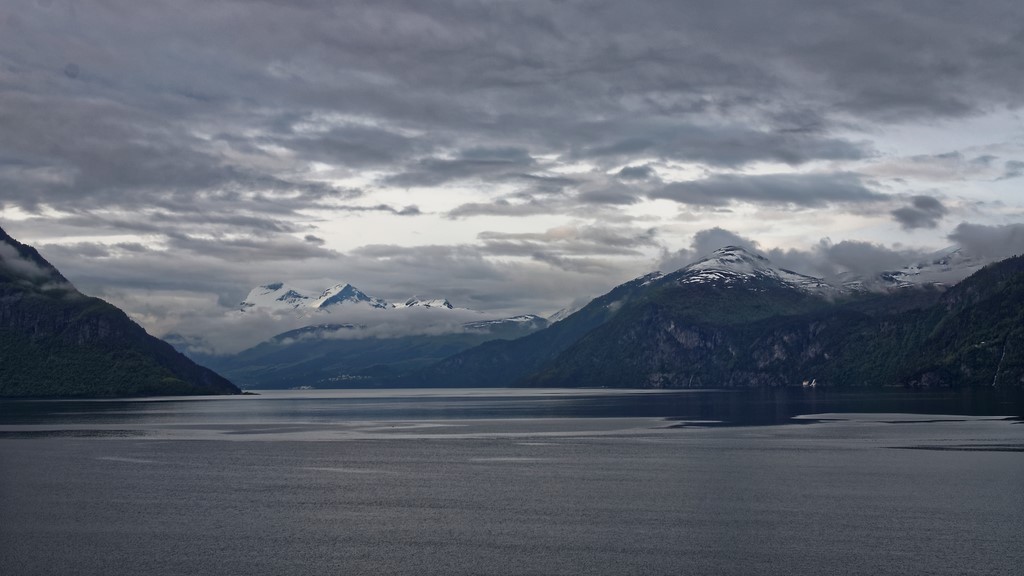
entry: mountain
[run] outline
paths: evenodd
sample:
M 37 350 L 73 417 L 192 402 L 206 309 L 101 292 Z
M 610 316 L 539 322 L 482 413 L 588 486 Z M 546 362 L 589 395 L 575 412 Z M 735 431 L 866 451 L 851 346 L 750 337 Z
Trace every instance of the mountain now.
M 893 293 L 858 293 L 835 300 L 794 296 L 797 286 L 789 282 L 789 291 L 781 284 L 748 276 L 742 280 L 742 290 L 722 297 L 731 286 L 717 282 L 696 293 L 685 289 L 690 272 L 684 269 L 673 284 L 662 285 L 645 302 L 590 333 L 522 382 L 532 386 L 726 387 L 818 385 L 827 386 L 960 386 L 1023 385 L 1024 278 L 1019 258 L 992 265 L 944 293 L 936 288 L 911 288 Z
M 310 304 L 310 307 L 321 310 L 330 309 L 333 307 L 346 304 L 356 304 L 368 306 L 372 308 L 385 309 L 392 307 L 389 303 L 381 299 L 368 296 L 358 289 L 347 283 L 340 283 L 323 291 L 319 297 Z
M 254 347 L 230 356 L 193 356 L 228 376 L 246 388 L 290 388 L 304 386 L 319 388 L 359 387 L 397 385 L 405 374 L 482 343 L 501 338 L 517 338 L 547 326 L 547 320 L 533 315 L 523 315 L 510 318 L 463 323 L 458 331 L 447 328 L 442 333 L 396 334 L 381 332 L 380 327 L 350 324 L 321 324 L 284 332 Z
M 412 385 L 459 386 L 514 385 L 564 387 L 585 386 L 679 388 L 684 387 L 821 386 L 1024 386 L 1024 277 L 1020 257 L 988 266 L 949 290 L 926 283 L 877 292 L 833 286 L 825 281 L 779 268 L 763 257 L 737 247 L 726 247 L 672 274 L 653 273 L 620 286 L 555 324 L 518 340 L 491 342 L 462 352 L 415 373 L 408 379 Z
M 836 281 L 843 289 L 851 291 L 864 291 L 897 290 L 905 288 L 927 286 L 951 287 L 979 270 L 992 261 L 971 254 L 959 247 L 953 246 L 934 253 L 899 269 L 886 271 L 866 276 L 849 273 L 840 274 Z
M 898 287 L 917 286 L 928 284 L 946 286 L 953 286 L 976 272 L 990 262 L 984 259 L 970 254 L 958 247 L 952 247 L 935 253 L 921 261 L 913 263 L 899 270 L 881 273 L 880 277 L 883 281 Z
M 810 294 L 835 294 L 842 291 L 819 278 L 808 276 L 777 267 L 764 257 L 737 246 L 726 246 L 670 275 L 670 280 L 680 284 L 715 284 L 719 285 L 744 284 L 761 281 L 793 288 Z
M 790 313 L 827 305 L 825 296 L 837 291 L 822 280 L 776 268 L 764 258 L 738 247 L 730 246 L 716 251 L 707 257 L 669 275 L 654 272 L 621 285 L 545 329 L 515 341 L 488 343 L 453 356 L 410 377 L 410 385 L 461 386 L 503 386 L 529 384 L 542 385 L 534 375 L 560 365 L 564 354 L 580 343 L 617 326 L 628 326 L 649 321 L 647 316 L 667 306 L 666 314 L 699 316 L 709 321 L 740 324 L 778 313 Z M 571 371 L 551 386 L 634 386 L 633 377 L 623 380 L 624 370 L 600 360 L 601 369 L 610 371 L 596 378 L 587 371 L 569 367 Z M 645 356 L 644 345 L 638 344 L 602 351 L 611 358 L 629 355 Z
M 637 278 L 617 287 L 608 293 L 593 300 L 581 309 L 543 329 L 518 339 L 490 341 L 452 356 L 402 378 L 401 384 L 408 386 L 473 387 L 513 385 L 540 368 L 589 332 L 618 314 L 622 308 L 638 298 L 663 275 L 657 272 Z
M 453 309 L 453 305 L 446 299 L 421 299 L 414 297 L 407 300 L 401 307 L 408 308 L 416 307 L 429 308 L 437 308 L 451 310 Z
M 301 315 L 312 315 L 318 313 L 350 312 L 356 309 L 397 310 L 414 308 L 442 310 L 453 310 L 457 309 L 445 298 L 425 299 L 413 296 L 397 306 L 383 299 L 370 296 L 348 283 L 339 283 L 315 296 L 282 282 L 275 282 L 256 287 L 250 291 L 248 295 L 239 305 L 242 311 L 258 309 L 274 312 L 295 312 Z
M 1018 256 L 985 267 L 944 293 L 940 302 L 912 324 L 918 339 L 901 365 L 903 381 L 920 386 L 949 385 L 1007 387 L 1024 387 L 1024 257 Z M 883 351 L 899 344 L 892 338 L 880 340 L 879 346 Z
M 210 370 L 197 365 L 166 343 L 149 335 L 117 308 L 99 299 L 83 295 L 33 248 L 18 242 L 0 228 L 0 397 L 93 397 L 200 394 L 232 394 L 240 392 L 232 383 Z
M 294 311 L 298 312 L 333 311 L 343 306 L 355 305 L 372 309 L 390 309 L 392 305 L 381 299 L 368 296 L 357 288 L 347 283 L 339 283 L 323 291 L 316 297 L 281 282 L 275 282 L 254 288 L 240 304 L 240 309 L 244 311 L 256 308 L 272 311 Z

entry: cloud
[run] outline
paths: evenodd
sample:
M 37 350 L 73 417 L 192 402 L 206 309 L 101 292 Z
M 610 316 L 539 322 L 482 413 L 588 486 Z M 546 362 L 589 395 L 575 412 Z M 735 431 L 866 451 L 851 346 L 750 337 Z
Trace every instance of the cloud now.
M 457 180 L 491 177 L 530 169 L 537 165 L 526 150 L 514 148 L 486 149 L 477 148 L 462 151 L 456 158 L 449 159 L 439 158 L 428 158 L 420 160 L 408 171 L 389 176 L 382 181 L 387 184 L 406 187 L 421 186 L 436 186 Z
M 319 258 L 329 258 L 337 255 L 337 253 L 314 244 L 287 236 L 268 239 L 214 237 L 210 238 L 171 233 L 168 237 L 168 249 L 176 251 L 180 253 L 184 252 L 236 262 L 262 262 L 278 260 L 303 260 Z
M 863 172 L 873 176 L 896 179 L 901 181 L 910 179 L 941 183 L 958 183 L 968 180 L 991 180 L 998 174 L 995 162 L 999 158 L 990 154 L 983 154 L 972 157 L 961 151 L 953 151 L 935 154 L 922 154 L 905 157 L 886 158 L 863 168 Z
M 869 279 L 884 271 L 897 270 L 918 261 L 927 255 L 927 251 L 890 247 L 877 243 L 846 240 L 836 243 L 826 238 L 805 249 L 765 249 L 757 241 L 728 230 L 716 227 L 699 231 L 694 235 L 690 247 L 671 253 L 664 253 L 658 267 L 665 272 L 677 270 L 708 255 L 716 249 L 731 245 L 738 246 L 763 255 L 780 267 L 800 273 L 842 282 L 844 274 Z
M 865 158 L 870 150 L 863 144 L 814 133 L 793 133 L 735 125 L 726 120 L 709 127 L 697 123 L 665 118 L 636 120 L 620 118 L 599 123 L 568 126 L 566 130 L 577 133 L 581 143 L 573 153 L 575 158 L 591 160 L 600 164 L 627 162 L 636 157 L 657 157 L 734 168 L 759 161 L 783 163 L 796 166 L 816 159 L 853 160 Z
M 512 202 L 507 199 L 500 198 L 492 202 L 486 203 L 475 202 L 462 204 L 449 211 L 445 216 L 454 219 L 476 216 L 500 216 L 523 217 L 550 213 L 553 207 L 551 203 L 530 198 L 523 202 Z
M 1024 161 L 1010 160 L 1004 163 L 1004 174 L 998 179 L 1003 180 L 1016 178 L 1024 176 Z
M 802 231 L 818 216 L 891 218 L 925 238 L 943 222 L 936 206 L 918 205 L 901 184 L 876 184 L 868 178 L 973 179 L 962 191 L 940 190 L 965 206 L 981 181 L 1021 176 L 1014 150 L 980 145 L 953 153 L 921 154 L 938 146 L 913 135 L 922 128 L 1016 110 L 1024 103 L 1022 5 L 1008 0 L 973 4 L 938 0 L 924 9 L 913 2 L 872 0 L 842 5 L 805 0 L 719 4 L 642 1 L 452 3 L 438 2 L 333 3 L 323 0 L 235 4 L 194 0 L 154 0 L 143 6 L 122 0 L 28 1 L 0 22 L 0 209 L 83 286 L 96 293 L 154 294 L 149 323 L 178 305 L 227 306 L 270 272 L 314 283 L 338 275 L 358 279 L 378 294 L 415 293 L 429 287 L 488 309 L 532 311 L 604 289 L 645 269 L 677 222 L 658 212 L 663 198 L 687 205 L 711 229 L 716 208 L 732 208 L 730 227 L 748 231 L 753 225 L 742 209 L 800 209 Z M 859 257 L 889 258 L 891 248 L 840 243 L 792 254 L 792 261 L 826 271 L 860 265 Z M 424 246 L 392 247 L 394 228 L 422 235 Z M 543 235 L 570 223 L 578 236 L 562 239 Z M 347 253 L 329 250 L 320 236 L 354 247 Z M 1012 213 L 1014 199 L 1008 195 L 992 223 Z M 455 220 L 427 230 L 437 215 Z
M 911 197 L 911 205 L 891 211 L 892 216 L 901 226 L 905 230 L 912 230 L 922 228 L 935 228 L 940 220 L 948 213 L 948 209 L 936 198 L 924 195 L 920 195 Z
M 33 280 L 49 279 L 54 277 L 52 270 L 41 267 L 30 259 L 22 256 L 16 247 L 0 239 L 0 265 L 12 271 L 15 275 Z
M 593 297 L 650 268 L 651 263 L 633 256 L 618 259 L 600 255 L 606 254 L 594 238 L 602 233 L 582 231 L 590 240 L 568 240 L 560 247 L 557 240 L 494 239 L 488 251 L 470 245 L 424 246 L 367 245 L 352 251 L 349 269 L 358 269 L 361 277 L 365 279 L 367 293 L 395 299 L 425 292 L 425 287 L 433 287 L 432 297 L 446 297 L 456 306 L 507 314 L 530 312 L 541 314 L 551 313 L 580 297 Z M 582 258 L 589 258 L 589 265 L 583 261 L 570 262 Z M 604 264 L 594 265 L 599 259 Z
M 628 205 L 635 204 L 641 201 L 640 195 L 635 191 L 620 187 L 608 187 L 606 188 L 598 189 L 582 192 L 577 196 L 577 200 L 585 204 L 618 205 Z
M 650 165 L 644 165 L 640 166 L 628 166 L 624 167 L 617 173 L 617 177 L 622 180 L 628 181 L 633 180 L 646 180 L 658 177 L 656 172 Z
M 1018 223 L 1002 225 L 987 225 L 961 222 L 947 238 L 963 247 L 970 254 L 993 259 L 1002 259 L 1017 255 L 1024 254 L 1024 224 Z
M 716 174 L 701 180 L 671 183 L 649 193 L 650 198 L 667 199 L 686 204 L 702 206 L 723 206 L 735 201 L 741 201 L 768 205 L 773 204 L 806 207 L 819 207 L 832 203 L 867 203 L 885 200 L 887 196 L 867 188 L 858 175 L 849 173 L 832 173 L 828 174 L 777 174 L 755 175 Z
M 597 256 L 641 256 L 641 248 L 657 246 L 657 232 L 653 229 L 640 230 L 628 228 L 608 226 L 575 226 L 569 225 L 549 229 L 542 233 L 517 233 L 483 232 L 478 236 L 482 243 L 481 252 L 485 254 L 505 256 L 529 256 L 541 261 L 552 262 L 562 262 L 554 256 L 582 255 Z
M 339 212 L 361 213 L 364 212 L 380 212 L 387 213 L 399 216 L 415 216 L 423 214 L 416 205 L 409 205 L 399 209 L 386 204 L 379 204 L 371 206 L 357 206 L 353 205 L 343 206 L 336 206 L 332 209 Z

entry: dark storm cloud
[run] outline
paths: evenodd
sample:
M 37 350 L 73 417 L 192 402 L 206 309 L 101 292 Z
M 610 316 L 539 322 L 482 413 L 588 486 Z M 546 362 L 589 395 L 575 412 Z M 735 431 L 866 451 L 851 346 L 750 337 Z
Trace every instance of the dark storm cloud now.
M 528 192 L 534 194 L 558 194 L 567 188 L 579 184 L 579 180 L 572 178 L 561 176 L 555 176 L 532 174 L 522 174 L 507 174 L 501 179 L 513 182 L 518 181 L 528 185 Z
M 277 145 L 288 149 L 302 158 L 351 167 L 370 167 L 395 164 L 417 154 L 429 152 L 431 148 L 430 143 L 418 138 L 409 137 L 376 127 L 354 125 L 344 125 L 332 128 L 325 132 L 306 135 L 297 135 L 289 133 L 264 137 L 256 143 Z
M 133 207 L 153 204 L 184 209 L 193 195 L 219 189 L 293 191 L 297 202 L 318 202 L 337 194 L 306 171 L 310 162 L 323 162 L 344 170 L 383 166 L 391 172 L 383 181 L 398 186 L 437 186 L 459 180 L 508 178 L 536 171 L 536 154 L 622 165 L 621 179 L 644 176 L 630 161 L 640 156 L 736 167 L 760 160 L 798 165 L 810 161 L 856 159 L 871 153 L 870 145 L 836 136 L 832 110 L 848 115 L 841 125 L 892 118 L 957 116 L 1023 102 L 1021 7 L 1015 2 L 988 2 L 983 10 L 953 2 L 928 3 L 871 1 L 841 6 L 798 0 L 735 3 L 565 3 L 523 2 L 480 5 L 418 2 L 239 4 L 186 1 L 137 3 L 56 2 L 28 4 L 0 24 L 0 115 L 3 200 L 35 211 L 41 203 L 69 207 Z M 247 210 L 288 213 L 284 204 L 264 203 Z M 259 197 L 241 195 L 240 204 L 259 203 Z M 764 203 L 777 196 L 765 193 L 752 199 Z M 856 201 L 865 191 L 848 189 Z
M 847 173 L 826 174 L 783 174 L 749 175 L 719 174 L 701 180 L 672 183 L 651 192 L 649 197 L 673 200 L 681 203 L 702 206 L 723 206 L 733 201 L 741 201 L 759 204 L 786 204 L 805 207 L 815 207 L 833 203 L 857 203 L 884 201 L 888 196 L 873 191 L 865 186 L 858 175 Z
M 1024 176 L 1024 161 L 1011 160 L 1004 163 L 1004 173 L 1001 177 L 1002 180 L 1016 178 Z
M 550 229 L 542 233 L 517 233 L 483 232 L 477 236 L 482 242 L 481 251 L 486 254 L 501 256 L 527 256 L 543 261 L 554 261 L 538 258 L 538 255 L 554 256 L 640 256 L 640 248 L 657 246 L 657 233 L 655 229 L 640 230 L 617 228 L 606 226 L 565 226 Z
M 472 149 L 464 151 L 457 158 L 451 159 L 428 158 L 418 161 L 411 170 L 385 178 L 384 182 L 392 185 L 409 187 L 416 186 L 436 186 L 452 181 L 473 178 L 483 178 L 499 175 L 506 175 L 511 171 L 519 171 L 528 169 L 534 166 L 535 162 L 525 150 L 513 148 L 503 149 Z
M 962 246 L 973 255 L 997 259 L 1005 258 L 1016 255 L 1024 254 L 1024 224 L 1018 223 L 1002 225 L 986 225 L 963 222 L 956 227 L 952 233 L 948 236 L 950 240 Z
M 605 274 L 618 271 L 618 267 L 608 261 L 592 258 L 582 258 L 578 257 L 572 258 L 561 256 L 557 254 L 542 252 L 536 252 L 530 256 L 535 260 L 547 264 L 555 268 L 568 272 L 574 273 L 597 274 Z
M 709 254 L 715 250 L 727 246 L 738 246 L 751 251 L 758 251 L 758 243 L 733 232 L 717 227 L 712 228 L 699 231 L 693 236 L 692 249 L 695 254 L 702 256 Z
M 206 211 L 191 210 L 178 212 L 162 209 L 132 216 L 113 216 L 87 211 L 77 211 L 69 214 L 52 217 L 35 216 L 22 221 L 48 237 L 59 235 L 113 235 L 131 233 L 157 238 L 178 233 L 194 233 L 207 234 L 211 231 L 236 234 L 246 234 L 258 236 L 285 235 L 301 231 L 308 227 L 298 226 L 284 219 L 258 215 L 249 215 L 225 213 L 231 209 L 229 205 L 218 207 L 208 206 Z M 382 207 L 375 210 L 397 213 L 401 212 L 389 207 Z
M 173 250 L 236 262 L 262 262 L 280 260 L 302 260 L 337 256 L 337 252 L 288 236 L 282 236 L 271 239 L 239 238 L 208 238 L 178 234 L 170 234 L 167 240 L 168 247 Z
M 656 120 L 640 120 L 628 118 L 587 125 L 570 126 L 565 129 L 585 144 L 575 149 L 574 157 L 593 161 L 616 163 L 647 156 L 701 163 L 722 167 L 739 167 L 755 161 L 769 161 L 798 165 L 815 159 L 852 160 L 866 157 L 870 151 L 866 146 L 820 134 L 797 134 L 755 129 L 745 125 L 736 125 L 724 120 L 710 127 L 668 118 Z
M 511 202 L 507 199 L 500 198 L 492 202 L 482 203 L 475 202 L 459 205 L 447 213 L 447 217 L 455 219 L 459 218 L 484 215 L 491 216 L 511 216 L 520 217 L 551 213 L 553 207 L 552 203 L 529 198 L 521 202 Z
M 400 216 L 414 216 L 422 214 L 418 207 L 414 205 L 406 206 L 400 209 L 384 204 L 369 206 L 336 206 L 331 209 L 342 212 L 360 213 L 369 212 L 376 212 L 387 213 Z
M 715 174 L 721 168 L 745 170 L 753 163 L 828 166 L 875 155 L 874 145 L 850 134 L 873 135 L 880 123 L 942 120 L 1019 107 L 1024 101 L 1024 6 L 1014 0 L 992 0 L 981 5 L 947 0 L 871 0 L 843 4 L 804 0 L 725 2 L 428 2 L 242 2 L 211 0 L 54 0 L 22 3 L 0 15 L 0 208 L 17 207 L 36 215 L 21 230 L 37 237 L 138 235 L 151 250 L 104 247 L 50 248 L 62 264 L 94 286 L 116 282 L 140 289 L 209 291 L 228 303 L 270 261 L 281 274 L 310 276 L 312 270 L 344 266 L 385 288 L 453 287 L 459 295 L 502 309 L 524 308 L 609 287 L 642 264 L 601 273 L 593 260 L 621 247 L 593 239 L 593 254 L 574 253 L 555 240 L 500 239 L 507 245 L 539 244 L 514 267 L 488 261 L 484 245 L 392 249 L 392 256 L 334 253 L 306 239 L 308 211 L 336 209 L 349 217 L 418 214 L 419 208 L 373 197 L 375 183 L 405 187 L 478 186 L 449 216 L 579 214 L 608 220 L 638 197 L 667 198 L 692 205 L 720 207 L 734 202 L 848 209 L 882 201 L 885 197 L 849 173 L 752 176 Z M 642 166 L 699 163 L 710 175 L 702 181 L 664 184 Z M 593 166 L 627 188 L 554 170 L 571 163 Z M 335 179 L 362 182 L 366 191 L 330 185 Z M 1006 178 L 1021 175 L 1014 160 L 1005 163 Z M 956 232 L 971 239 L 974 228 Z
M 344 264 L 349 269 L 358 270 L 361 277 L 366 278 L 367 291 L 389 298 L 425 293 L 425 287 L 434 287 L 430 294 L 446 297 L 456 305 L 479 310 L 504 310 L 510 313 L 534 312 L 544 314 L 553 312 L 583 295 L 595 296 L 647 269 L 651 264 L 639 261 L 627 266 L 596 257 L 566 256 L 559 252 L 540 252 L 525 255 L 519 260 L 496 260 L 485 258 L 475 246 L 418 246 L 370 245 L 354 250 Z M 403 274 L 394 274 L 396 269 L 404 270 Z
M 682 249 L 673 253 L 664 253 L 658 267 L 662 271 L 669 272 L 680 269 L 710 254 L 715 250 L 728 246 L 738 246 L 755 253 L 761 252 L 757 242 L 733 232 L 719 227 L 701 230 L 695 233 L 690 247 Z
M 732 166 L 755 160 L 791 162 L 862 157 L 864 147 L 829 135 L 829 108 L 871 117 L 963 115 L 1001 104 L 1021 104 L 1019 5 L 1012 2 L 989 2 L 982 11 L 959 3 L 871 2 L 840 6 L 795 0 L 722 5 L 645 2 L 627 6 L 611 2 L 576 5 L 529 2 L 480 6 L 392 2 L 336 6 L 330 3 L 236 5 L 219 2 L 149 3 L 144 10 L 130 3 L 108 10 L 88 2 L 35 4 L 5 23 L 0 48 L 21 94 L 6 96 L 5 133 L 19 136 L 19 153 L 66 145 L 58 166 L 29 153 L 45 165 L 74 172 L 74 190 L 128 190 L 153 181 L 183 188 L 211 186 L 256 164 L 216 153 L 216 143 L 256 153 L 260 144 L 278 144 L 306 160 L 330 161 L 345 165 L 405 165 L 391 179 L 402 185 L 432 185 L 507 169 L 515 160 L 490 157 L 421 158 L 439 145 L 467 140 L 481 143 L 480 149 L 533 149 L 590 158 L 650 154 Z M 378 119 L 420 130 L 414 136 L 390 126 L 323 120 L 315 111 Z M 720 120 L 739 112 L 755 121 L 738 124 Z M 198 141 L 192 127 L 208 128 L 213 139 Z M 295 128 L 304 120 L 325 128 L 311 133 Z M 104 144 L 93 155 L 74 143 Z M 77 52 L 75 76 L 63 54 Z M 17 127 L 45 128 L 32 134 Z
M 640 195 L 635 191 L 620 187 L 607 187 L 605 188 L 587 191 L 580 193 L 577 197 L 578 201 L 587 204 L 628 205 L 635 204 L 641 201 Z
M 623 180 L 646 180 L 657 176 L 655 170 L 651 167 L 647 165 L 642 165 L 640 166 L 628 166 L 624 167 L 617 173 L 617 177 Z
M 893 218 L 906 230 L 912 230 L 920 228 L 935 228 L 940 220 L 948 213 L 948 209 L 936 198 L 924 195 L 912 196 L 910 205 L 891 211 Z
M 674 271 L 708 255 L 715 250 L 727 246 L 738 246 L 766 257 L 777 266 L 797 272 L 839 282 L 855 277 L 870 281 L 881 272 L 900 269 L 922 259 L 927 254 L 919 250 L 888 247 L 881 244 L 859 241 L 842 241 L 837 244 L 826 238 L 807 249 L 763 249 L 757 241 L 722 228 L 716 227 L 697 232 L 694 236 L 691 246 L 673 253 L 664 254 L 659 266 L 662 271 Z

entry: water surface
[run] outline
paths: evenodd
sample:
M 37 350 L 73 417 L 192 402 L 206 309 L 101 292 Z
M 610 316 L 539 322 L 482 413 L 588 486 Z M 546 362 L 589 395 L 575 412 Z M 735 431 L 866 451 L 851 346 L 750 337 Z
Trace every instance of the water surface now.
M 470 390 L 275 392 L 248 397 L 72 402 L 0 402 L 0 574 L 630 574 L 1013 574 L 1024 562 L 1019 536 L 1024 528 L 1024 425 L 1019 424 L 1020 401 L 994 394 L 897 392 L 884 397 L 802 390 L 781 393 Z

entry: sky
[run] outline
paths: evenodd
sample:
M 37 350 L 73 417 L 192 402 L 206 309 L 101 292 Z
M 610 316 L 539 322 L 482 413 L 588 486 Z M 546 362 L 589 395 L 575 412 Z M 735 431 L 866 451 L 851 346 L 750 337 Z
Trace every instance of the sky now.
M 821 276 L 892 269 L 953 244 L 993 259 L 1024 251 L 1024 3 L 869 0 L 841 4 L 814 0 L 481 2 L 122 0 L 0 0 L 0 227 L 35 247 L 83 292 L 110 300 L 156 335 L 206 333 L 256 285 L 282 280 L 313 292 L 344 281 L 385 300 L 444 297 L 457 306 L 497 315 L 552 312 L 653 270 L 674 270 L 725 244 L 745 244 L 797 271 Z

